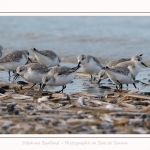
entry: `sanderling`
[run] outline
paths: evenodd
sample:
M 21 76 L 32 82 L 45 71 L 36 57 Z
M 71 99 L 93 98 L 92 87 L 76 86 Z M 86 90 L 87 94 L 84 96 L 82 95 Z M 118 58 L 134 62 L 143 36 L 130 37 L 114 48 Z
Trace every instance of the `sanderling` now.
M 126 61 L 118 64 L 115 66 L 121 66 L 128 67 L 128 68 L 134 77 L 136 77 L 136 75 L 140 72 L 141 68 L 141 65 L 146 66 L 144 67 L 148 67 L 142 62 L 142 53 L 141 55 L 135 56 L 132 57 L 130 61 Z
M 66 84 L 70 83 L 74 78 L 77 70 L 79 69 L 80 65 L 79 65 L 76 67 L 72 68 L 63 66 L 59 67 L 53 68 L 49 71 L 47 75 L 45 75 L 42 79 L 43 84 L 41 90 L 43 90 L 46 85 L 53 86 L 62 86 L 62 90 L 56 92 L 59 93 L 57 92 L 62 92 L 63 94 L 63 90 L 66 88 Z
M 119 59 L 113 60 L 109 62 L 106 66 L 110 68 L 118 64 L 119 63 L 131 60 L 131 58 L 121 58 Z M 106 72 L 104 72 L 106 71 L 102 69 L 98 74 L 99 79 L 98 84 L 102 81 L 101 80 L 107 79 L 108 77 Z
M 116 89 L 118 84 L 122 90 L 122 84 L 133 84 L 136 89 L 135 81 L 135 77 L 133 76 L 128 68 L 123 66 L 114 66 L 110 68 L 106 66 L 106 67 L 103 68 L 106 72 L 110 80 L 115 84 L 116 84 Z
M 3 48 L 0 44 L 0 57 L 2 57 L 2 52 Z
M 101 71 L 102 65 L 100 63 L 97 59 L 97 58 L 94 57 L 89 55 L 85 56 L 87 55 L 79 55 L 77 58 L 79 66 L 80 64 L 81 66 L 81 67 L 83 71 L 83 72 L 87 73 L 91 75 L 91 82 L 92 80 L 92 75 L 99 73 L 100 69 Z
M 21 65 L 25 65 L 27 63 L 28 59 L 31 61 L 29 58 L 29 52 L 26 50 L 16 50 L 14 51 L 10 53 L 9 53 L 1 58 L 0 59 L 0 65 L 6 70 L 8 70 L 9 76 L 9 82 L 10 80 L 10 71 L 15 71 L 17 67 Z
M 32 50 L 36 58 L 39 63 L 44 65 L 48 67 L 59 66 L 59 64 L 61 60 L 60 59 L 53 51 L 49 50 L 38 50 L 35 48 L 32 49 Z
M 40 83 L 40 87 L 41 89 L 42 77 L 45 75 L 51 70 L 49 69 L 44 65 L 37 63 L 31 63 L 26 65 L 22 65 L 18 67 L 17 66 L 16 72 L 16 76 L 14 78 L 15 81 L 18 77 L 19 76 L 20 76 L 27 81 L 30 82 L 34 83 L 32 87 L 31 88 L 35 86 L 38 83 Z

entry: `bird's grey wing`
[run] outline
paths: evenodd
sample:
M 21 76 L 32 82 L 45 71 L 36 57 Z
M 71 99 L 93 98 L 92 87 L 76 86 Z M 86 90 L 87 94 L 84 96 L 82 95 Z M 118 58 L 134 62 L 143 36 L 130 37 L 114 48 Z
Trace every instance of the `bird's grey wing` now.
M 42 51 L 37 50 L 37 52 L 43 55 L 52 59 L 52 60 L 56 58 L 57 56 L 53 51 L 49 50 L 40 50 Z
M 90 59 L 93 59 L 96 63 L 98 66 L 102 67 L 102 66 L 98 60 L 98 59 L 92 56 L 88 55 L 87 58 L 87 59 L 89 63 Z
M 128 61 L 132 60 L 130 59 L 132 58 L 122 58 L 120 59 L 114 60 L 109 62 L 107 65 L 109 67 L 111 67 L 123 62 Z
M 19 61 L 22 57 L 22 52 L 18 50 L 17 50 L 13 52 L 8 54 L 1 58 L 0 59 L 0 63 L 13 62 L 19 62 Z
M 124 62 L 119 63 L 115 66 L 129 67 L 127 66 L 131 65 L 130 61 L 126 61 Z
M 34 64 L 30 66 L 31 70 L 33 70 L 37 72 L 45 74 L 46 72 L 47 74 L 49 70 L 48 67 L 45 66 L 41 64 L 37 63 Z
M 110 70 L 116 73 L 127 75 L 131 72 L 130 71 L 127 67 L 123 67 L 119 66 L 121 67 L 117 66 L 119 67 L 116 66 L 111 68 L 110 69 Z

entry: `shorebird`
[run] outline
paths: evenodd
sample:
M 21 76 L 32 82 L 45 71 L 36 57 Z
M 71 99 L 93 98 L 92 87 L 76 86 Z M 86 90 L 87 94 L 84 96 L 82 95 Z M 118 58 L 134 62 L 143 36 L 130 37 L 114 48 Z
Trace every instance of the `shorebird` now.
M 119 59 L 113 60 L 109 62 L 106 66 L 110 68 L 122 62 L 125 62 L 131 60 L 131 58 L 121 58 Z M 99 79 L 98 84 L 102 81 L 101 80 L 107 79 L 108 77 L 106 72 L 104 72 L 106 71 L 102 69 L 98 74 Z
M 49 69 L 44 65 L 37 63 L 31 63 L 26 65 L 22 65 L 18 67 L 17 66 L 16 72 L 16 76 L 14 78 L 15 81 L 18 77 L 19 76 L 20 76 L 25 80 L 29 82 L 35 83 L 33 85 L 33 87 L 32 85 L 30 89 L 32 89 L 35 85 L 39 83 L 40 85 L 40 89 L 41 87 L 42 81 L 42 77 L 47 74 L 50 70 L 51 69 Z
M 102 66 L 98 60 L 98 59 L 92 56 L 88 55 L 87 56 L 85 55 L 79 55 L 77 58 L 79 66 L 80 64 L 81 66 L 81 67 L 83 71 L 83 72 L 87 73 L 91 75 L 91 82 L 92 80 L 92 75 L 99 73 L 100 69 L 101 71 Z
M 115 66 L 110 68 L 106 66 L 106 67 L 103 68 L 106 72 L 110 80 L 115 84 L 116 84 L 116 89 L 118 84 L 122 90 L 122 84 L 133 84 L 136 89 L 135 80 L 135 78 L 127 67 L 121 66 Z
M 141 68 L 141 65 L 146 66 L 144 67 L 148 67 L 142 62 L 142 56 L 143 54 L 135 56 L 133 56 L 129 61 L 128 58 L 121 58 L 119 61 L 119 59 L 115 61 L 115 60 L 107 64 L 106 66 L 110 67 L 109 68 L 113 66 L 123 66 L 128 68 L 133 76 L 136 77 L 136 75 L 140 72 Z M 98 85 L 99 84 L 101 80 L 106 79 L 108 77 L 105 71 L 105 70 L 102 69 L 99 73 L 98 75 L 99 77 Z M 122 60 L 126 60 L 122 62 L 121 62 Z M 120 63 L 117 62 L 121 61 L 120 62 Z M 128 87 L 128 84 L 127 85 Z
M 128 67 L 128 68 L 134 77 L 136 77 L 136 75 L 140 72 L 141 68 L 141 64 L 142 65 L 146 67 L 148 66 L 146 65 L 142 62 L 142 56 L 143 54 L 140 55 L 134 56 L 133 56 L 130 61 L 123 62 L 116 65 L 117 66 L 121 66 Z
M 41 90 L 43 90 L 46 85 L 53 86 L 62 86 L 62 89 L 59 91 L 56 92 L 58 93 L 62 92 L 63 94 L 63 90 L 66 88 L 66 84 L 70 83 L 74 78 L 77 70 L 79 69 L 80 65 L 79 65 L 76 67 L 72 68 L 63 66 L 59 67 L 52 68 L 48 73 L 47 75 L 43 76 L 42 80 L 43 84 Z
M 53 51 L 49 50 L 38 50 L 35 48 L 33 48 L 32 51 L 34 54 L 36 58 L 39 63 L 44 65 L 48 67 L 60 66 L 59 65 L 61 60 L 60 59 Z
M 9 82 L 10 80 L 10 71 L 15 71 L 17 67 L 21 65 L 25 65 L 27 63 L 28 59 L 31 61 L 29 58 L 29 52 L 26 50 L 16 50 L 14 51 L 9 53 L 1 58 L 0 59 L 0 65 L 6 70 L 8 70 L 9 76 Z

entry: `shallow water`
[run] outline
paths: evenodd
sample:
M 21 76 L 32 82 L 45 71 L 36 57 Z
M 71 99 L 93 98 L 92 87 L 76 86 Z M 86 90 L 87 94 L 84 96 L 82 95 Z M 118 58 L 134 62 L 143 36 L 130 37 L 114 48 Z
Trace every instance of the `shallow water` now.
M 89 77 L 86 77 L 76 76 L 72 83 L 70 83 L 66 85 L 66 89 L 64 89 L 64 93 L 70 94 L 73 93 L 79 92 L 93 94 L 103 94 L 105 90 L 106 91 L 109 89 L 105 89 L 101 88 L 101 86 L 105 86 L 109 87 L 113 89 L 115 89 L 115 85 L 114 85 L 106 79 L 102 81 L 100 85 L 95 84 L 91 84 L 89 80 L 90 78 L 90 74 Z M 137 76 L 136 80 L 139 80 L 145 83 L 150 84 L 150 68 L 142 68 L 142 70 Z M 8 72 L 4 71 L 0 71 L 0 82 L 3 83 L 16 83 L 17 85 L 17 81 L 25 81 L 20 77 L 14 82 L 12 81 L 13 79 L 13 75 L 10 82 L 8 82 Z M 136 85 L 139 89 L 140 92 L 149 92 L 150 90 L 150 86 L 144 86 L 140 83 L 136 83 Z M 53 92 L 61 90 L 62 87 L 48 87 L 48 86 L 44 88 L 47 90 L 49 90 Z M 62 66 L 64 66 L 74 67 L 78 64 L 72 63 L 62 63 Z M 129 84 L 129 85 L 128 89 L 130 90 L 134 89 L 134 86 Z M 126 85 L 123 85 L 123 89 L 127 89 Z M 79 72 L 83 71 L 80 68 Z

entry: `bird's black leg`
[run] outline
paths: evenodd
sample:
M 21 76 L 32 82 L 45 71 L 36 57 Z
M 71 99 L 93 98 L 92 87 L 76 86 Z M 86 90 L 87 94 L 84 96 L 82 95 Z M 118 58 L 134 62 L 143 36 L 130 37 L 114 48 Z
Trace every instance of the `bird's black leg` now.
M 127 88 L 128 90 L 128 84 L 126 84 Z
M 34 82 L 33 87 L 32 85 L 30 89 L 31 89 L 37 84 L 35 83 Z
M 92 80 L 92 74 L 91 76 L 91 82 Z
M 116 84 L 116 89 L 118 89 L 118 86 Z
M 119 84 L 120 89 L 122 89 L 122 85 L 117 79 L 117 81 Z
M 42 84 L 40 82 L 39 86 L 40 84 L 39 92 L 41 90 Z
M 10 80 L 10 70 L 8 71 L 9 77 L 9 82 Z
M 64 85 L 62 89 L 62 94 L 63 92 L 63 91 L 66 87 L 66 85 Z
M 54 92 L 56 93 L 58 93 L 62 92 L 63 94 L 63 90 L 67 87 L 66 86 L 67 85 L 62 86 L 62 90 L 58 91 Z
M 120 89 L 122 89 L 122 84 L 119 85 Z
M 101 81 L 101 79 L 98 79 L 100 80 L 96 83 L 99 85 Z
M 136 89 L 136 86 L 134 82 L 133 84 Z

